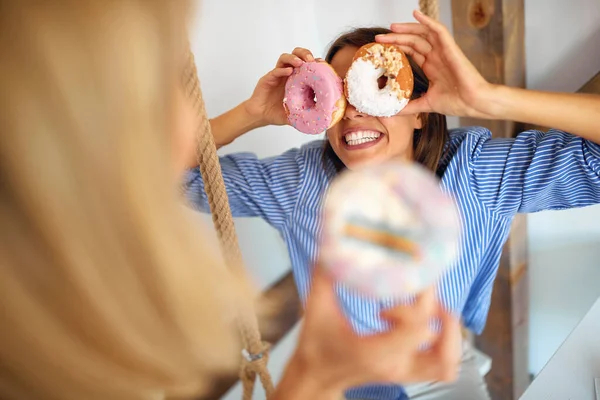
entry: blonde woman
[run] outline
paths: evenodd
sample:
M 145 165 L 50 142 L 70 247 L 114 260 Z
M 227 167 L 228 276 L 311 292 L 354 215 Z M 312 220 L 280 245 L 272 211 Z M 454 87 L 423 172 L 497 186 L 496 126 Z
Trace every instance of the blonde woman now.
M 236 296 L 251 296 L 241 277 L 232 278 L 203 242 L 203 235 L 181 204 L 177 188 L 191 149 L 195 122 L 178 85 L 185 52 L 180 30 L 191 13 L 187 0 L 0 0 L 0 399 L 28 399 L 156 399 L 170 396 L 191 397 L 207 389 L 213 376 L 237 366 L 239 350 L 231 320 Z M 366 339 L 356 338 L 340 313 L 328 278 L 317 271 L 299 345 L 277 390 L 276 399 L 340 398 L 344 388 L 372 380 L 403 382 L 454 378 L 459 357 L 457 320 L 440 311 L 431 291 L 424 294 L 414 306 L 390 310 L 387 318 L 397 327 L 388 333 Z M 428 328 L 429 318 L 440 316 L 444 329 L 435 335 Z M 419 353 L 419 344 L 431 339 L 432 349 Z

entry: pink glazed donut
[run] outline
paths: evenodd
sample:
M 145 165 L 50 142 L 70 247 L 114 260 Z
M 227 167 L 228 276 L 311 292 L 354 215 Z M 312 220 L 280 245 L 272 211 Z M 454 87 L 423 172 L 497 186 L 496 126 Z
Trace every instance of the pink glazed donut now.
M 283 103 L 290 125 L 299 131 L 308 134 L 320 134 L 334 125 L 343 117 L 346 107 L 346 99 L 344 95 L 343 82 L 332 67 L 327 62 L 306 62 L 301 67 L 295 68 L 292 74 L 288 79 L 286 83 Z

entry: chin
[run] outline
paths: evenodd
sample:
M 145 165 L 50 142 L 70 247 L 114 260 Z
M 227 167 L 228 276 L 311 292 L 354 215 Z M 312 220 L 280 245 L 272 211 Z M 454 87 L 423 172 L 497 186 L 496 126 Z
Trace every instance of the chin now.
M 389 156 L 382 154 L 372 153 L 370 154 L 365 154 L 362 156 L 357 155 L 353 157 L 340 157 L 341 160 L 347 168 L 351 170 L 367 166 L 380 164 L 385 162 L 389 160 Z
M 357 160 L 350 162 L 347 164 L 347 168 L 351 170 L 369 166 L 374 165 L 381 164 L 387 161 L 387 159 L 383 158 L 364 158 L 366 159 Z

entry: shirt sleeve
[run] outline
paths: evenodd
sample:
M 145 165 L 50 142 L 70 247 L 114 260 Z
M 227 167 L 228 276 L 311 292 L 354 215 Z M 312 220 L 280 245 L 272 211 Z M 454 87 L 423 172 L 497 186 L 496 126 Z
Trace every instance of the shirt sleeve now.
M 470 145 L 470 184 L 479 199 L 490 208 L 502 214 L 529 213 L 545 210 L 556 210 L 587 206 L 600 203 L 600 145 L 562 131 L 551 130 L 546 133 L 534 130 L 523 132 L 515 138 L 492 138 L 488 130 L 483 129 L 479 134 L 469 135 Z
M 220 163 L 228 197 L 233 217 L 260 217 L 276 228 L 281 228 L 284 224 L 296 205 L 303 181 L 303 162 L 300 149 L 292 149 L 279 156 L 259 160 L 254 154 L 246 153 L 233 154 L 220 157 Z M 198 168 L 188 171 L 185 177 L 184 186 L 187 199 L 195 209 L 205 212 L 209 212 L 209 206 L 203 180 Z

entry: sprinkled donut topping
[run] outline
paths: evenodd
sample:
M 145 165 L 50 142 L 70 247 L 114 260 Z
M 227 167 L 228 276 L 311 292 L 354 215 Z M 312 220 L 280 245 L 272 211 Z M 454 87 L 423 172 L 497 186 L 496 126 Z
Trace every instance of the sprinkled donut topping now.
M 400 71 L 404 66 L 402 52 L 395 47 L 384 48 L 382 44 L 375 44 L 367 49 L 367 54 L 360 58 L 366 61 L 371 60 L 376 69 L 384 69 L 384 74 L 387 78 L 393 92 L 397 92 L 399 99 L 405 98 L 405 91 L 396 79 Z
M 308 62 L 295 69 L 291 76 L 287 79 L 285 90 L 284 107 L 287 114 L 289 123 L 296 129 L 307 134 L 320 134 L 337 122 L 345 112 L 346 100 L 343 94 L 343 81 L 327 63 L 319 62 Z
M 372 43 L 360 48 L 355 55 L 354 60 L 345 78 L 345 89 L 349 102 L 360 112 L 375 116 L 390 117 L 401 111 L 408 103 L 413 90 L 414 80 L 411 67 L 405 54 L 397 46 L 385 44 Z M 388 79 L 383 89 L 379 87 L 378 81 L 382 76 Z

